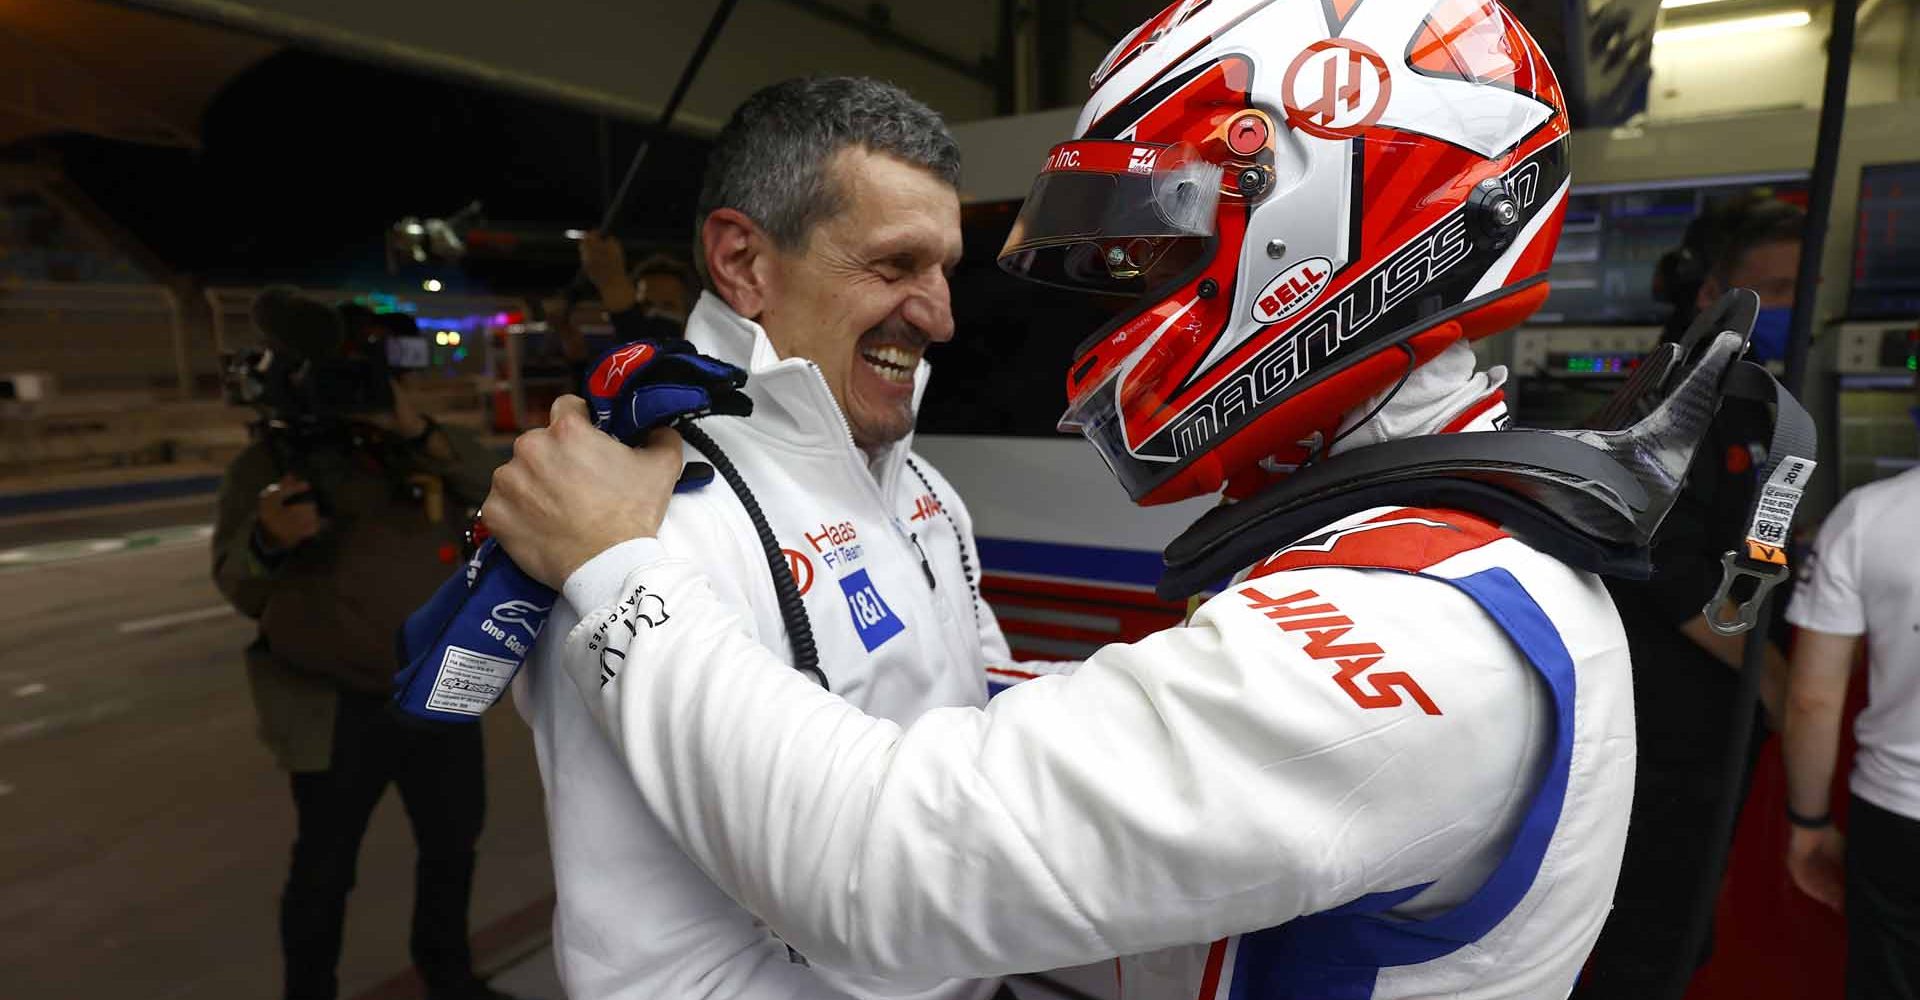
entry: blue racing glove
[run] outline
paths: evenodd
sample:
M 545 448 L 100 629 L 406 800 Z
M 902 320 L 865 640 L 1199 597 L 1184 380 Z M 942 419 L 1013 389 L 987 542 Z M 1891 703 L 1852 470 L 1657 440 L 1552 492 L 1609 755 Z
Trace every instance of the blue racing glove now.
M 600 358 L 586 383 L 587 399 L 596 426 L 627 444 L 640 444 L 650 429 L 682 417 L 712 414 L 743 416 L 751 414 L 751 400 L 740 391 L 747 377 L 739 368 L 698 353 L 686 340 L 665 341 L 636 341 L 610 351 Z
M 438 722 L 473 723 L 500 698 L 537 640 L 558 595 L 520 570 L 476 520 L 468 539 L 473 551 L 466 565 L 405 622 L 396 638 L 402 667 L 395 677 L 394 707 L 407 717 Z M 594 425 L 625 443 L 638 444 L 652 428 L 680 419 L 711 414 L 749 416 L 752 402 L 741 390 L 747 375 L 736 367 L 699 354 L 685 340 L 632 342 L 601 356 L 585 386 Z M 707 485 L 715 473 L 705 463 L 689 463 L 674 492 L 684 492 Z

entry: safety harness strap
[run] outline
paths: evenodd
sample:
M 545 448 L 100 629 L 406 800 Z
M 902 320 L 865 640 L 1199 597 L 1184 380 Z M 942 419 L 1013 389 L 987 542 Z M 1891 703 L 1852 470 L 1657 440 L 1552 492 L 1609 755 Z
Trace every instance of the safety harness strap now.
M 1719 586 L 1702 611 L 1710 628 L 1721 635 L 1737 635 L 1754 627 L 1764 596 L 1788 575 L 1787 547 L 1793 518 L 1816 464 L 1817 432 L 1809 414 L 1784 386 L 1761 366 L 1743 360 L 1729 369 L 1723 395 L 1772 406 L 1774 417 L 1766 458 L 1756 477 L 1756 487 L 1748 506 L 1745 538 L 1739 546 L 1722 554 L 1722 578 Z

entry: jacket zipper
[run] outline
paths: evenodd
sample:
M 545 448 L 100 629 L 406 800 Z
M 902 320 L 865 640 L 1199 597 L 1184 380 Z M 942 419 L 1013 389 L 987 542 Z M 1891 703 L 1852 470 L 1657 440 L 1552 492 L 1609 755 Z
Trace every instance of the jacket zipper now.
M 929 562 L 916 534 L 908 532 L 900 523 L 888 495 L 889 491 L 858 458 L 862 453 L 853 437 L 850 424 L 825 382 L 824 375 L 817 364 L 807 360 L 806 365 L 813 375 L 812 386 L 815 391 L 825 393 L 827 407 L 839 420 L 847 447 L 848 459 L 855 465 L 856 478 L 863 481 L 880 501 L 880 507 L 897 534 L 909 541 L 916 553 L 930 589 L 937 591 L 937 583 Z M 889 470 L 897 481 L 898 468 Z
M 926 554 L 917 537 L 917 533 L 909 533 L 909 537 L 919 557 L 920 564 L 927 581 L 930 590 L 937 591 L 937 583 Z

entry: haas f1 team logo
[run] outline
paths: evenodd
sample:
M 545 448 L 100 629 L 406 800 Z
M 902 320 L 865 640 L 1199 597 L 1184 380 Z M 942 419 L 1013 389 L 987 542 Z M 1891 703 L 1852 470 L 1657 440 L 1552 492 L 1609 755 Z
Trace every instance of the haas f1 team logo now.
M 799 594 L 804 597 L 809 591 L 814 580 L 814 571 L 811 560 L 803 553 L 794 549 L 782 548 L 782 552 L 786 559 L 789 570 L 793 577 Z
M 1290 65 L 1283 79 L 1282 94 L 1289 124 L 1296 129 L 1325 139 L 1354 139 L 1380 119 L 1386 108 L 1391 92 L 1391 77 L 1385 61 L 1371 47 L 1343 38 L 1330 38 L 1314 43 L 1301 52 Z

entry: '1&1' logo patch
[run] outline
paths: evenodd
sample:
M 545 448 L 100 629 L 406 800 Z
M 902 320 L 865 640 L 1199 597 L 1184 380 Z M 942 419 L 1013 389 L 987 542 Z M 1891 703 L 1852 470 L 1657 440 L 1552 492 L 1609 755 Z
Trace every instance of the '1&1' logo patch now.
M 867 651 L 871 652 L 905 629 L 904 625 L 884 602 L 871 582 L 867 570 L 863 568 L 840 579 L 839 583 L 845 595 L 853 623 Z

